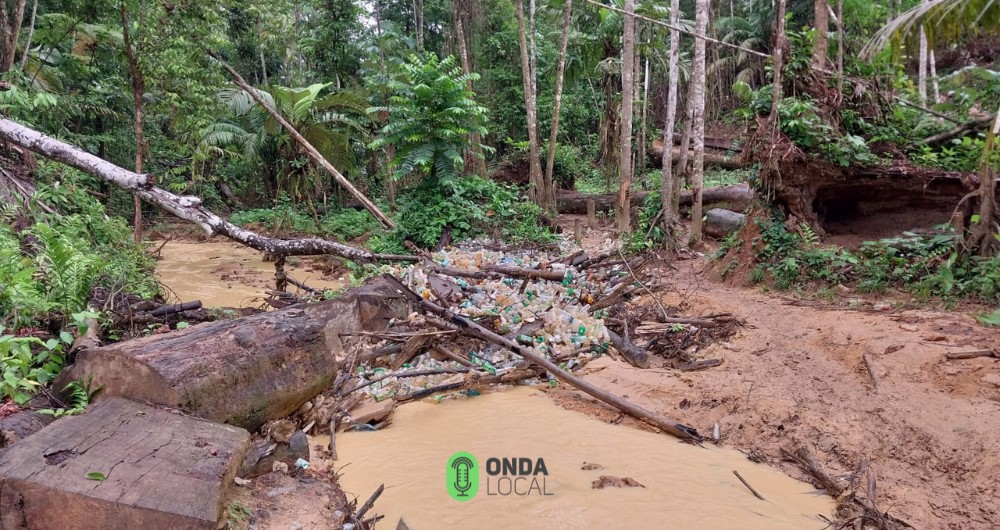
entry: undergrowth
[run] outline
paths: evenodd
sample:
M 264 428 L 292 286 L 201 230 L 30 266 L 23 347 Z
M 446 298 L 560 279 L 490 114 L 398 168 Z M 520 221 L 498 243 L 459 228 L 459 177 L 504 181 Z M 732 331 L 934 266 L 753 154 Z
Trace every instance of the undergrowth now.
M 805 223 L 790 231 L 780 215 L 758 217 L 753 221 L 760 234 L 747 241 L 738 232 L 727 238 L 712 258 L 724 260 L 743 245 L 749 243 L 753 264 L 749 277 L 751 283 L 768 284 L 779 290 L 798 289 L 808 285 L 822 289 L 840 284 L 853 287 L 861 293 L 881 293 L 892 287 L 905 290 L 920 296 L 934 296 L 949 300 L 968 298 L 991 304 L 1000 303 L 1000 259 L 975 256 L 960 259 L 955 250 L 956 236 L 949 225 L 942 225 L 927 233 L 904 232 L 898 237 L 866 242 L 855 251 L 819 243 L 817 235 Z M 730 275 L 738 264 L 730 262 L 723 270 L 723 275 Z

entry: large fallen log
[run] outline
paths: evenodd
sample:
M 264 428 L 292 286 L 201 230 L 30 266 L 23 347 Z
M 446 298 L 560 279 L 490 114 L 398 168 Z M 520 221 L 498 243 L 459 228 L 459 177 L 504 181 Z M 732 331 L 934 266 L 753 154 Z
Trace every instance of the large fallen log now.
M 587 213 L 587 203 L 594 200 L 596 211 L 609 211 L 613 209 L 617 198 L 617 194 L 586 194 L 575 192 L 560 192 L 557 196 L 557 213 L 582 215 Z M 743 183 L 721 187 L 708 188 L 703 191 L 703 205 L 717 205 L 735 211 L 741 211 L 747 208 L 752 198 L 752 192 L 747 184 Z M 646 190 L 631 193 L 631 205 L 636 206 L 642 205 L 650 193 Z M 682 190 L 679 200 L 681 206 L 688 206 L 692 204 L 693 197 L 690 190 Z
M 226 487 L 231 483 L 247 449 L 249 434 L 242 429 L 208 422 L 119 398 L 113 398 L 94 405 L 84 414 L 63 419 L 0 453 L 0 529 L 165 529 L 214 530 L 222 516 Z
M 284 417 L 321 392 L 333 381 L 340 368 L 338 361 L 346 349 L 341 337 L 360 331 L 382 331 L 391 318 L 405 317 L 405 302 L 393 296 L 395 291 L 383 282 L 376 281 L 333 300 L 229 320 L 201 324 L 173 332 L 82 351 L 73 366 L 63 371 L 54 386 L 62 389 L 69 381 L 90 379 L 93 386 L 103 389 L 97 397 L 118 396 L 181 408 L 203 418 L 232 424 L 254 431 L 267 421 Z
M 701 437 L 695 429 L 669 418 L 663 417 L 636 405 L 562 369 L 558 365 L 528 348 L 524 347 L 513 341 L 495 333 L 468 319 L 423 298 L 409 289 L 397 279 L 388 275 L 382 276 L 407 298 L 427 312 L 440 317 L 470 336 L 501 346 L 529 361 L 543 368 L 561 380 L 597 399 L 621 411 L 631 415 L 683 440 L 701 441 Z
M 384 259 L 416 261 L 416 257 L 378 255 L 357 247 L 317 238 L 285 240 L 267 237 L 239 227 L 225 220 L 203 207 L 201 199 L 193 196 L 179 196 L 153 185 L 147 175 L 135 173 L 115 165 L 87 152 L 4 118 L 0 118 L 0 138 L 41 155 L 75 168 L 120 187 L 184 220 L 197 224 L 209 234 L 218 234 L 260 251 L 282 256 L 331 254 L 343 257 L 357 263 L 369 263 Z
M 705 151 L 705 167 L 716 166 L 725 169 L 737 169 L 749 167 L 749 163 L 745 161 L 740 157 L 730 157 L 722 154 Z M 661 161 L 663 156 L 663 146 L 662 141 L 658 140 L 653 143 L 649 155 L 656 162 Z M 672 154 L 673 160 L 679 160 L 681 152 L 681 148 L 677 147 L 672 147 Z M 693 151 L 689 151 L 689 156 L 693 156 Z

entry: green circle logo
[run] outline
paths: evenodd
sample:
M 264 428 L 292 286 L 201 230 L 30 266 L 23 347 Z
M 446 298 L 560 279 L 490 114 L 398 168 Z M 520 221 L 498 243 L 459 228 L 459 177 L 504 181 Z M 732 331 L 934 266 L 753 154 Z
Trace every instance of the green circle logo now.
M 447 489 L 450 496 L 457 501 L 464 502 L 472 499 L 477 494 L 479 483 L 479 468 L 477 460 L 472 454 L 465 452 L 457 452 L 451 456 L 447 463 L 446 474 Z

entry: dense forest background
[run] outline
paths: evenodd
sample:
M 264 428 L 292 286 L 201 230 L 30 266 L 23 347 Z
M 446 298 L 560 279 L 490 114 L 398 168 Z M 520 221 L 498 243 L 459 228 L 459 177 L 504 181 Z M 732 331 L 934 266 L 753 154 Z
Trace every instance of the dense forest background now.
M 870 291 L 909 285 L 927 295 L 976 297 L 992 304 L 1000 292 L 994 227 L 996 162 L 990 125 L 1000 103 L 999 3 L 980 0 L 655 1 L 529 0 L 88 1 L 0 0 L 0 109 L 6 117 L 153 179 L 155 184 L 178 195 L 192 195 L 239 225 L 282 236 L 315 235 L 365 246 L 375 252 L 403 253 L 408 240 L 426 248 L 480 234 L 519 243 L 552 241 L 559 190 L 617 193 L 616 223 L 629 251 L 696 244 L 702 237 L 701 192 L 707 187 L 748 181 L 767 205 L 754 239 L 742 246 L 752 280 L 787 288 L 800 282 L 855 283 Z M 153 261 L 141 243 L 166 215 L 107 181 L 7 146 L 0 183 L 0 316 L 6 328 L 63 330 L 81 326 L 95 287 L 153 297 L 159 288 L 149 274 Z M 821 246 L 825 217 L 854 207 L 870 191 L 861 184 L 823 202 L 817 182 L 831 189 L 860 175 L 867 181 L 904 183 L 878 191 L 886 197 L 922 190 L 946 177 L 963 185 L 934 208 L 957 212 L 932 231 L 847 250 Z M 351 183 L 393 219 L 379 224 L 257 100 L 274 110 Z M 42 382 L 52 370 L 25 345 L 26 359 L 3 391 L 8 396 Z M 693 191 L 690 231 L 680 224 L 680 188 Z M 235 85 L 227 65 L 255 88 L 253 95 Z M 653 191 L 637 210 L 629 209 L 631 193 Z M 729 238 L 720 253 L 739 254 L 741 241 Z M 706 137 L 719 149 L 714 158 L 706 156 Z

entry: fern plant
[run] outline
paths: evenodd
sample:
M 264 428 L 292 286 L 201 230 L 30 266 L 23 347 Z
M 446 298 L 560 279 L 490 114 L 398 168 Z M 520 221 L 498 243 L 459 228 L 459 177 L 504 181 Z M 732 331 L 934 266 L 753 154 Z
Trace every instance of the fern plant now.
M 454 56 L 441 59 L 431 53 L 425 60 L 413 54 L 408 61 L 400 66 L 400 75 L 388 83 L 392 93 L 387 106 L 369 108 L 369 113 L 388 113 L 388 122 L 381 130 L 380 135 L 371 145 L 372 149 L 391 145 L 395 147 L 393 178 L 399 179 L 416 171 L 429 177 L 432 185 L 455 178 L 459 173 L 458 168 L 463 162 L 463 151 L 473 146 L 472 134 L 485 135 L 486 109 L 475 101 L 473 92 L 467 88 L 469 83 L 480 78 L 476 73 L 463 74 Z M 483 151 L 492 151 L 489 147 L 480 145 Z

